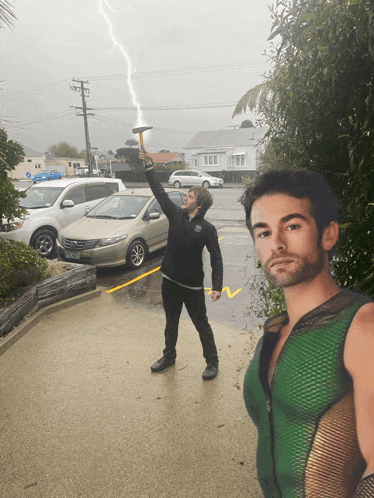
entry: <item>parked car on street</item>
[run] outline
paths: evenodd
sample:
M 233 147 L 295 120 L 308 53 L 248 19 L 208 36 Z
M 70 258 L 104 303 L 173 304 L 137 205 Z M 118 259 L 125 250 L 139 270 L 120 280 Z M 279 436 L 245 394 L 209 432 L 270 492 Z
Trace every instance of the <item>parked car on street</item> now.
M 21 218 L 17 218 L 10 221 L 2 220 L 0 227 L 0 238 L 21 241 L 32 246 L 44 257 L 54 257 L 57 234 L 64 227 L 82 216 L 104 198 L 109 197 L 114 193 L 126 189 L 121 180 L 113 179 L 85 178 L 87 179 L 64 179 L 31 186 L 26 191 L 26 197 L 20 200 L 20 206 L 27 209 L 27 214 Z
M 35 174 L 32 178 L 33 183 L 35 183 L 38 181 L 48 181 L 57 180 L 62 178 L 62 174 L 61 172 L 54 169 L 44 169 L 46 170 L 41 170 L 39 173 Z
M 192 170 L 180 170 L 173 173 L 169 178 L 169 184 L 177 188 L 189 186 L 203 186 L 204 188 L 217 187 L 223 187 L 224 181 L 223 179 L 211 176 L 209 173 Z
M 85 168 L 76 168 L 74 174 L 77 176 L 83 177 L 87 177 L 89 174 L 89 168 L 87 167 Z M 101 176 L 101 172 L 100 169 L 97 169 L 93 168 L 92 171 L 93 176 Z
M 144 262 L 146 255 L 166 246 L 169 224 L 150 188 L 138 188 L 119 192 L 104 200 L 78 220 L 62 229 L 58 235 L 57 250 L 59 259 L 95 265 L 99 267 L 112 267 L 126 264 L 132 268 L 139 268 Z M 171 200 L 179 206 L 183 206 L 186 194 L 180 191 L 168 188 L 166 190 Z

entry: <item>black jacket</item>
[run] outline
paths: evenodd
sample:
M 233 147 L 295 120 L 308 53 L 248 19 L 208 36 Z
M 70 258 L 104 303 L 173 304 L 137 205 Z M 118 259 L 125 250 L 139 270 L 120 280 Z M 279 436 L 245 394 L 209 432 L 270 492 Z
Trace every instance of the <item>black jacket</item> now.
M 199 214 L 190 220 L 187 211 L 179 207 L 172 202 L 161 185 L 153 168 L 146 171 L 146 177 L 153 192 L 169 222 L 168 242 L 161 267 L 161 271 L 171 279 L 181 284 L 193 287 L 203 287 L 204 274 L 202 252 L 205 245 L 210 253 L 212 272 L 212 290 L 222 292 L 223 264 L 216 228 Z

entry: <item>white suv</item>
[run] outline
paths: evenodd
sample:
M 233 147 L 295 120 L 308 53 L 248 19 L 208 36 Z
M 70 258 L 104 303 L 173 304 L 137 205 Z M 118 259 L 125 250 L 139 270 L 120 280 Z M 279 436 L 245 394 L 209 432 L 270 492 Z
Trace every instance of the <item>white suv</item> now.
M 188 186 L 203 186 L 204 188 L 215 187 L 223 187 L 224 182 L 223 179 L 211 176 L 209 173 L 192 170 L 180 170 L 173 173 L 169 178 L 168 183 L 174 187 L 177 188 Z
M 83 216 L 89 210 L 104 198 L 114 193 L 126 189 L 121 180 L 115 179 L 85 178 L 87 179 L 65 179 L 46 182 L 31 187 L 26 190 L 27 197 L 20 200 L 20 205 L 28 210 L 22 218 L 17 218 L 7 223 L 5 219 L 0 226 L 0 238 L 21 241 L 34 247 L 43 257 L 53 257 L 55 253 L 56 240 L 58 233 L 62 228 Z

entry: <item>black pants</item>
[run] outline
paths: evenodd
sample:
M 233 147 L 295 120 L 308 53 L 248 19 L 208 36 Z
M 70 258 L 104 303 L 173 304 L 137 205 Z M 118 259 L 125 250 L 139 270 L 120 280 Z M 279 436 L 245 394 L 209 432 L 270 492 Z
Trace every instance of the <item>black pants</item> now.
M 165 339 L 165 348 L 163 352 L 164 356 L 173 360 L 176 356 L 176 346 L 178 335 L 178 327 L 183 305 L 184 304 L 193 323 L 198 332 L 203 349 L 203 355 L 207 362 L 218 362 L 217 352 L 212 329 L 208 322 L 206 311 L 204 289 L 196 290 L 192 290 L 181 286 L 163 277 L 162 290 L 163 304 L 166 316 Z

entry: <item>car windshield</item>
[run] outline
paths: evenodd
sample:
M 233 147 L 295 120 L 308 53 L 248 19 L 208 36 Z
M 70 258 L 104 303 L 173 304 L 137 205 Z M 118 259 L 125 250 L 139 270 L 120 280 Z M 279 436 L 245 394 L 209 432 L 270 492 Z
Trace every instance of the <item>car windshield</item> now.
M 125 195 L 112 195 L 104 200 L 87 213 L 87 218 L 112 219 L 129 219 L 136 218 L 149 199 L 147 196 Z
M 207 176 L 210 177 L 212 176 L 208 173 L 203 171 L 202 174 L 203 176 Z
M 60 187 L 42 187 L 36 186 L 30 188 L 26 190 L 26 198 L 22 198 L 20 201 L 20 206 L 29 209 L 35 209 L 40 208 L 51 207 L 56 201 L 61 193 L 65 189 Z

